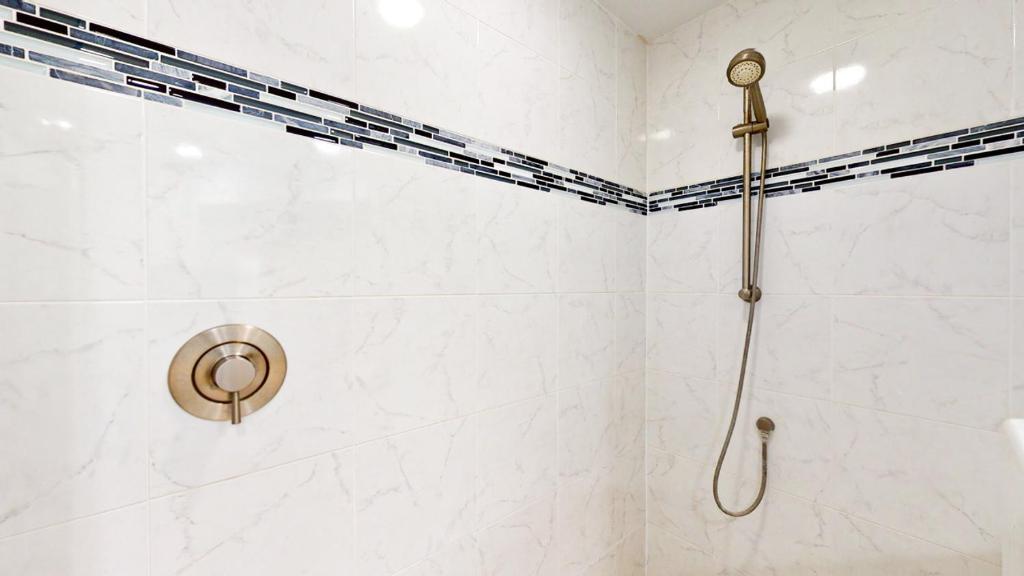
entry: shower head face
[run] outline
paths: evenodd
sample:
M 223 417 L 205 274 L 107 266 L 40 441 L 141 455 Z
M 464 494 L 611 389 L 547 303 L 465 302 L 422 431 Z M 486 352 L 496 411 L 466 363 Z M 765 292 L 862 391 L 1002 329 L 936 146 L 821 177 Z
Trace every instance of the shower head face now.
M 748 87 L 755 84 L 763 77 L 765 70 L 765 61 L 763 56 L 755 50 L 751 49 L 746 49 L 737 54 L 730 62 L 727 69 L 727 78 L 732 85 L 739 87 Z

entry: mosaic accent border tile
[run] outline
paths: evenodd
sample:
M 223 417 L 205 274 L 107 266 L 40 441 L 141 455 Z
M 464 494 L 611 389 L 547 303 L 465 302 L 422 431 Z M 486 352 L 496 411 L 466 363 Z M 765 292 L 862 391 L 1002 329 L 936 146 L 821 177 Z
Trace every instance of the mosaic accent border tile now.
M 706 208 L 741 196 L 741 175 L 655 192 L 646 197 L 642 192 L 595 176 L 349 100 L 264 75 L 21 0 L 0 0 L 0 63 L 28 67 L 56 79 L 168 105 L 212 108 L 281 127 L 288 133 L 331 144 L 360 149 L 368 147 L 396 154 L 430 165 L 535 190 L 570 195 L 590 203 L 619 207 L 641 215 Z M 852 181 L 905 177 L 972 166 L 977 162 L 1024 153 L 1024 121 L 1022 117 L 775 168 L 766 171 L 766 196 L 773 197 L 810 192 Z M 69 59 L 82 52 L 94 58 L 93 65 Z M 752 180 L 756 195 L 761 175 L 755 173 Z
M 289 133 L 336 145 L 360 149 L 368 147 L 397 154 L 431 165 L 538 191 L 566 194 L 591 203 L 618 207 L 640 214 L 646 214 L 647 198 L 635 189 L 525 154 L 422 123 L 343 98 L 274 78 L 20 0 L 0 0 L 0 63 L 34 67 L 52 78 L 172 106 L 194 106 L 214 108 L 263 122 L 276 124 Z M 76 52 L 86 53 L 103 64 L 92 65 L 72 60 Z
M 765 194 L 768 198 L 815 191 L 846 182 L 885 178 L 892 179 L 969 167 L 980 161 L 1024 153 L 1024 117 L 1022 117 L 920 138 L 766 170 Z M 651 214 L 663 211 L 681 211 L 712 207 L 723 201 L 739 198 L 742 191 L 742 175 L 670 189 L 650 194 L 648 198 L 648 210 Z M 761 176 L 755 173 L 752 179 L 752 188 L 756 196 Z

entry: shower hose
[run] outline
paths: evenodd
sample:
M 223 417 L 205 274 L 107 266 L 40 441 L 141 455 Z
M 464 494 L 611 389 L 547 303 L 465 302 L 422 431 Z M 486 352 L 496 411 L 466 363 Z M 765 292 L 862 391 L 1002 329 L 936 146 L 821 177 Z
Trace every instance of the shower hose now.
M 716 505 L 725 514 L 734 517 L 741 517 L 751 514 L 762 502 L 766 489 L 768 469 L 767 463 L 768 447 L 768 434 L 761 430 L 761 469 L 760 486 L 755 500 L 745 509 L 738 511 L 729 510 L 722 502 L 719 493 L 720 476 L 732 439 L 741 405 L 750 349 L 755 312 L 756 298 L 754 294 L 758 285 L 759 262 L 762 238 L 765 197 L 765 177 L 768 143 L 766 133 L 761 133 L 762 148 L 755 241 L 751 273 L 751 297 L 748 303 L 746 331 L 735 397 L 729 427 L 715 468 L 713 480 L 713 494 Z

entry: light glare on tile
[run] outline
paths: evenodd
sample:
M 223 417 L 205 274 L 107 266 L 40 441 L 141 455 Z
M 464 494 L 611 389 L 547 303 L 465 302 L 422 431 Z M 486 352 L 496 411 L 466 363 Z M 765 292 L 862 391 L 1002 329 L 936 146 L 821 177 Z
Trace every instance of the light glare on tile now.
M 831 71 L 817 76 L 810 84 L 810 89 L 816 94 L 823 94 L 832 90 L 833 88 L 833 74 Z
M 424 8 L 419 0 L 378 0 L 378 11 L 382 18 L 391 26 L 405 29 L 414 27 L 421 21 L 424 15 Z
M 654 132 L 650 135 L 650 139 L 656 141 L 662 141 L 670 139 L 672 134 L 671 130 L 667 129 L 664 129 Z
M 44 118 L 40 121 L 43 126 L 50 127 L 55 127 L 65 131 L 73 129 L 73 125 L 69 122 L 65 120 L 52 120 Z
M 342 148 L 338 145 L 318 140 L 314 140 L 313 143 L 314 149 L 321 154 L 328 156 L 334 156 L 338 155 L 342 152 Z
M 836 90 L 843 90 L 860 83 L 866 77 L 866 69 L 860 65 L 852 65 L 843 68 L 839 68 L 836 73 Z
M 810 83 L 810 87 L 813 92 L 817 94 L 823 94 L 833 90 L 833 86 L 836 91 L 847 89 L 860 83 L 866 77 L 866 70 L 864 66 L 857 64 L 836 69 L 833 83 L 833 73 L 829 72 L 822 74 L 817 77 Z
M 175 148 L 175 151 L 180 157 L 188 159 L 199 159 L 203 157 L 203 153 L 202 149 L 194 145 L 182 143 Z

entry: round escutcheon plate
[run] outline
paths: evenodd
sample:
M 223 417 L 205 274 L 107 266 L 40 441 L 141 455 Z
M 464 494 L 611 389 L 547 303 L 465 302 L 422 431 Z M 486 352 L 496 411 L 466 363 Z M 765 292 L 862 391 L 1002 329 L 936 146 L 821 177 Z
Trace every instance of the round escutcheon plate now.
M 283 348 L 273 336 L 258 327 L 242 324 L 230 324 L 209 329 L 192 337 L 178 350 L 171 363 L 168 373 L 168 384 L 171 395 L 179 406 L 192 415 L 208 420 L 225 421 L 232 419 L 232 392 L 238 392 L 240 416 L 246 416 L 265 406 L 277 393 L 284 381 L 287 370 L 287 360 Z M 236 363 L 242 358 L 252 365 L 252 380 L 247 384 L 239 384 L 239 389 L 229 391 L 218 386 L 215 377 L 218 367 Z

